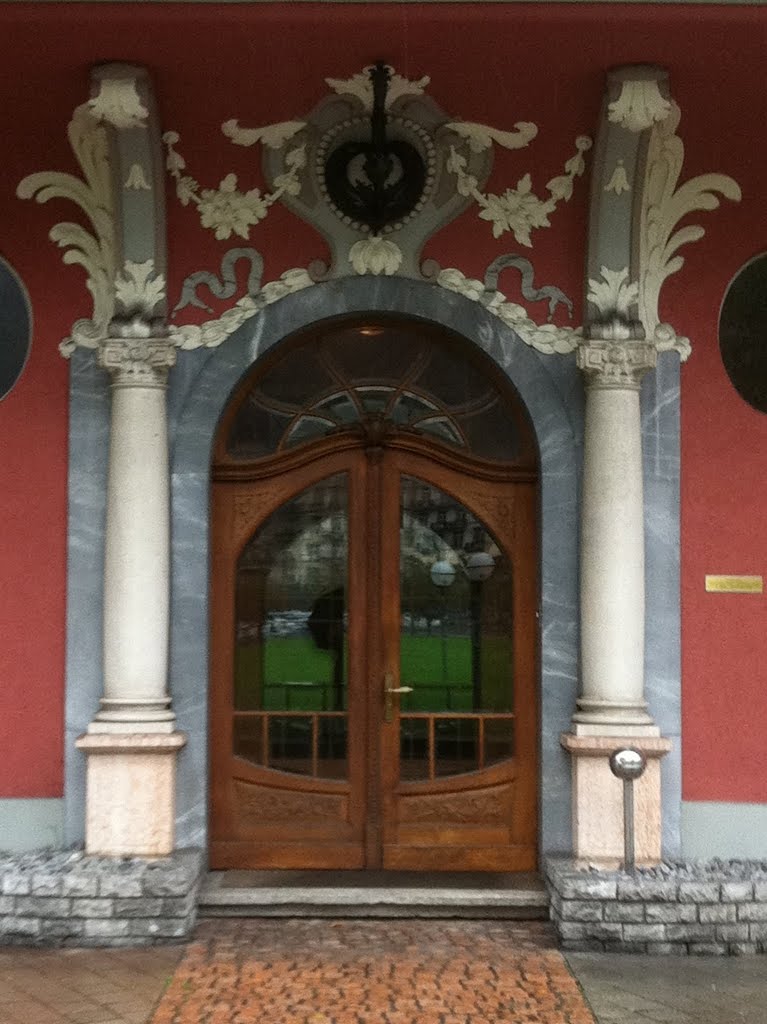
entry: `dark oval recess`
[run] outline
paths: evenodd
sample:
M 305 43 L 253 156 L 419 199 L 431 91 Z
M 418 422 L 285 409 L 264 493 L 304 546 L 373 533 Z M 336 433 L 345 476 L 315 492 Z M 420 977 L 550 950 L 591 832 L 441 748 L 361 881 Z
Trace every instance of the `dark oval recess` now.
M 11 390 L 19 378 L 27 360 L 31 343 L 31 313 L 26 292 L 18 276 L 8 263 L 0 257 L 0 399 L 4 398 Z
M 767 412 L 767 254 L 763 254 L 746 264 L 735 277 L 726 293 L 719 320 L 719 339 L 721 355 L 725 369 L 735 389 L 743 399 L 758 411 Z

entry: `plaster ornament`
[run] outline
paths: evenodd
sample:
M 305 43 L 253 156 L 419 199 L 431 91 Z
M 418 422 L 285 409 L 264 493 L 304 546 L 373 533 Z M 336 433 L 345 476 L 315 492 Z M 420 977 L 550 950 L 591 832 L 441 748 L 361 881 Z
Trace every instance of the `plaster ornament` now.
M 115 278 L 115 297 L 127 313 L 139 314 L 146 320 L 150 320 L 157 305 L 165 299 L 166 284 L 164 276 L 154 272 L 154 261 L 150 259 L 140 264 L 127 260 L 123 269 Z
M 267 283 L 254 295 L 248 295 L 238 300 L 234 306 L 225 312 L 218 318 L 199 325 L 187 325 L 170 327 L 169 335 L 174 345 L 182 349 L 190 350 L 202 347 L 217 347 L 246 321 L 259 313 L 265 306 L 277 301 L 292 293 L 314 285 L 313 281 L 306 270 L 302 268 L 294 268 L 283 273 L 277 281 Z
M 603 266 L 601 270 L 601 280 L 590 279 L 587 300 L 593 304 L 599 312 L 601 321 L 617 317 L 626 321 L 630 318 L 629 308 L 638 303 L 639 286 L 637 282 L 629 282 L 628 277 L 629 273 L 628 266 L 616 271 Z
M 73 202 L 82 210 L 93 229 L 93 233 L 76 223 L 58 223 L 51 229 L 49 237 L 64 250 L 63 263 L 82 265 L 88 277 L 87 286 L 94 302 L 91 318 L 78 320 L 59 347 L 63 355 L 69 356 L 77 346 L 95 349 L 106 336 L 114 311 L 113 283 L 115 275 L 116 233 L 111 187 L 111 171 L 106 130 L 93 114 L 88 103 L 76 108 L 68 128 L 69 141 L 83 171 L 85 181 L 66 173 L 51 171 L 38 172 L 25 177 L 16 188 L 18 197 L 24 199 L 35 198 L 40 204 L 55 198 L 62 198 Z
M 300 174 L 306 165 L 306 145 L 298 145 L 285 155 L 286 172 L 275 178 L 273 192 L 264 194 L 258 187 L 243 192 L 237 188 L 238 178 L 233 172 L 225 176 L 216 189 L 201 188 L 195 179 L 182 173 L 186 168 L 186 161 L 174 147 L 181 139 L 176 131 L 167 131 L 162 138 L 167 150 L 166 168 L 176 182 L 176 193 L 183 206 L 196 205 L 200 217 L 201 225 L 212 230 L 216 239 L 227 240 L 234 234 L 249 241 L 251 228 L 265 219 L 271 206 L 285 194 L 297 195 L 301 191 Z M 279 149 L 300 130 L 301 122 L 286 122 L 260 129 L 240 129 L 236 121 L 227 121 L 222 126 L 222 132 L 238 144 L 248 146 L 260 141 L 271 148 Z
M 538 326 L 521 305 L 509 301 L 504 294 L 494 288 L 500 269 L 514 265 L 510 262 L 501 265 L 502 261 L 511 259 L 510 255 L 495 261 L 488 269 L 485 282 L 469 278 L 456 268 L 434 270 L 434 283 L 480 304 L 514 330 L 524 342 L 542 353 L 569 353 L 575 350 L 582 336 L 581 328 L 560 327 L 550 323 Z M 292 293 L 317 284 L 304 268 L 295 268 L 282 274 L 279 280 L 267 283 L 255 293 L 240 298 L 235 305 L 220 316 L 201 325 L 171 326 L 170 337 L 176 347 L 189 350 L 205 347 L 217 347 L 245 322 L 255 316 L 266 306 Z M 534 290 L 535 300 L 549 299 L 550 312 L 559 301 L 572 310 L 572 301 L 552 285 Z M 236 249 L 229 252 L 222 263 L 222 273 L 226 264 L 229 269 L 228 282 L 235 280 L 231 276 L 234 260 L 245 254 L 252 260 L 254 268 L 262 265 L 261 257 L 252 249 Z M 204 281 L 213 290 L 212 280 L 218 286 L 216 277 L 208 272 L 197 272 L 184 282 L 182 298 Z M 183 304 L 203 305 L 199 302 L 189 301 Z M 525 275 L 526 268 L 517 266 Z M 514 258 L 527 264 L 520 256 Z M 531 274 L 527 284 L 533 284 Z M 376 239 L 380 243 L 388 240 Z
M 623 159 L 618 159 L 609 181 L 604 187 L 603 192 L 611 192 L 618 196 L 631 191 L 631 187 L 627 175 Z
M 515 188 L 509 188 L 501 195 L 480 192 L 476 178 L 467 172 L 467 156 L 455 146 L 451 146 L 446 165 L 448 172 L 456 176 L 456 187 L 460 195 L 473 198 L 480 208 L 479 218 L 492 222 L 493 237 L 497 238 L 509 230 L 519 244 L 532 248 L 531 231 L 550 226 L 549 216 L 561 201 L 569 201 L 572 196 L 575 178 L 582 176 L 586 168 L 583 154 L 591 148 L 592 140 L 585 136 L 578 136 L 575 141 L 576 153 L 565 162 L 564 173 L 551 179 L 546 186 L 550 197 L 544 200 L 533 191 L 531 175 L 527 172 L 519 179 Z M 484 126 L 470 125 L 469 129 L 482 129 L 487 135 L 473 131 L 465 132 L 466 148 L 475 152 L 479 140 L 497 141 L 507 148 L 520 148 L 530 142 L 538 132 L 536 126 L 527 122 L 519 122 L 516 126 L 519 130 L 518 134 L 497 132 Z M 504 140 L 513 141 L 514 145 L 508 146 Z
M 127 178 L 124 184 L 124 188 L 138 191 L 140 190 L 151 191 L 151 185 L 147 180 L 144 168 L 139 163 L 134 163 L 131 167 Z
M 637 133 L 652 127 L 656 123 L 664 120 L 669 114 L 672 102 L 662 96 L 657 79 L 650 78 L 641 80 L 624 80 L 621 84 L 621 91 L 617 99 L 611 102 L 608 107 L 608 120 L 632 132 Z
M 613 339 L 586 339 L 579 344 L 576 357 L 578 368 L 585 374 L 587 387 L 628 390 L 639 390 L 644 374 L 656 366 L 657 358 L 657 348 L 652 342 L 630 341 L 623 338 Z
M 534 268 L 532 263 L 524 257 L 514 254 L 506 254 L 495 259 L 487 268 L 484 281 L 485 290 L 496 290 L 500 273 L 506 269 L 513 268 L 520 272 L 520 288 L 523 296 L 527 301 L 534 302 L 547 299 L 549 303 L 549 321 L 553 318 L 557 305 L 562 304 L 567 308 L 568 316 L 572 319 L 573 309 L 573 303 L 558 287 L 551 285 L 546 285 L 536 289 L 534 282 Z
M 281 149 L 285 143 L 291 139 L 298 133 L 306 128 L 306 122 L 300 121 L 292 121 L 282 122 L 254 129 L 241 128 L 236 118 L 223 123 L 221 127 L 222 133 L 234 143 L 248 148 L 258 142 L 271 149 Z
M 522 340 L 531 347 L 545 354 L 557 353 L 565 354 L 575 351 L 582 334 L 581 328 L 560 327 L 550 323 L 538 325 L 521 305 L 509 301 L 503 293 L 488 289 L 485 282 L 468 278 L 457 268 L 447 268 L 440 271 L 435 280 L 439 286 L 458 293 L 471 300 L 477 302 L 515 331 Z
M 368 112 L 372 111 L 374 99 L 373 87 L 370 75 L 373 65 L 368 65 L 361 72 L 348 79 L 325 78 L 325 82 L 334 92 L 340 95 L 350 95 L 355 97 L 362 103 L 364 110 Z M 396 73 L 395 69 L 390 65 L 385 65 L 390 75 L 386 101 L 386 109 L 390 108 L 397 100 L 405 96 L 421 96 L 430 82 L 430 76 L 424 76 L 417 80 L 412 81 Z
M 109 338 L 98 349 L 98 361 L 100 366 L 111 373 L 116 384 L 163 388 L 166 384 L 168 371 L 176 362 L 176 352 L 173 346 L 168 344 L 167 339 L 137 338 L 123 340 Z
M 359 240 L 350 249 L 348 259 L 357 274 L 369 274 L 390 276 L 396 273 L 402 262 L 403 254 L 399 247 L 392 241 L 376 235 L 372 235 L 367 238 Z
M 732 201 L 741 201 L 741 189 L 731 176 L 717 173 L 703 174 L 678 185 L 684 159 L 684 145 L 676 132 L 682 113 L 672 100 L 669 116 L 652 128 L 647 151 L 645 179 L 640 221 L 639 244 L 639 316 L 648 337 L 653 337 L 660 323 L 658 307 L 661 288 L 668 277 L 682 268 L 684 260 L 677 252 L 684 245 L 702 238 L 706 231 L 698 225 L 686 225 L 675 232 L 676 225 L 693 211 L 713 210 L 719 207 L 718 193 Z
M 149 116 L 149 111 L 143 104 L 137 91 L 135 81 L 131 78 L 102 78 L 100 82 L 99 93 L 86 102 L 95 119 L 107 122 L 117 129 L 127 129 L 144 127 Z
M 201 308 L 212 314 L 212 308 L 197 295 L 197 288 L 204 284 L 214 296 L 220 300 L 230 298 L 235 295 L 237 288 L 236 265 L 239 260 L 247 260 L 251 263 L 246 286 L 246 296 L 254 298 L 258 295 L 261 285 L 261 276 L 263 272 L 263 259 L 254 248 L 233 248 L 226 253 L 222 259 L 219 279 L 213 272 L 202 271 L 191 274 L 185 280 L 182 286 L 182 294 L 174 310 L 174 314 L 190 305 Z
M 503 131 L 483 124 L 470 122 L 450 122 L 444 127 L 467 141 L 472 152 L 479 153 L 491 147 L 495 143 L 509 150 L 525 148 L 538 134 L 538 127 L 532 122 L 517 122 L 514 126 L 515 131 Z

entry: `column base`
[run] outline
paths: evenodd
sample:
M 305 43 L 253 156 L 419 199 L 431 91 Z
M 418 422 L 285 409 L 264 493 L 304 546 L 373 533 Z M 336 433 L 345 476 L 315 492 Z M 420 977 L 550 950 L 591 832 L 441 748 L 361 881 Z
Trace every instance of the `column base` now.
M 175 783 L 177 754 L 187 741 L 186 734 L 175 732 L 168 735 L 156 733 L 130 734 L 88 733 L 76 739 L 76 746 L 87 755 L 86 821 L 86 853 L 90 855 L 156 857 L 166 856 L 173 851 L 175 835 Z
M 630 746 L 640 750 L 647 759 L 647 769 L 635 784 L 635 854 L 637 864 L 649 866 L 660 863 L 662 847 L 662 825 L 660 759 L 671 749 L 671 740 L 648 734 L 643 735 L 632 734 L 599 736 L 565 733 L 560 736 L 561 745 L 572 756 L 573 832 L 573 848 L 576 861 L 584 865 L 592 863 L 604 868 L 616 868 L 624 857 L 623 805 L 623 783 L 612 774 L 609 765 L 610 754 L 622 747 Z
M 577 710 L 573 716 L 573 734 L 578 735 L 603 736 L 660 736 L 660 731 L 647 711 L 647 702 L 622 702 L 582 698 L 577 699 Z

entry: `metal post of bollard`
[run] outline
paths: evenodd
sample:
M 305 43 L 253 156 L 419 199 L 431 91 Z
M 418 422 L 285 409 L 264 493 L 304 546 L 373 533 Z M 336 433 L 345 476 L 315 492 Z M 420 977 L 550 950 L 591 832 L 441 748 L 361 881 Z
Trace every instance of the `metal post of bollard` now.
M 640 751 L 634 748 L 622 748 L 613 752 L 609 761 L 611 771 L 615 776 L 623 781 L 624 829 L 624 857 L 623 870 L 633 874 L 635 870 L 635 827 L 634 804 L 634 781 L 641 777 L 646 767 L 646 758 Z

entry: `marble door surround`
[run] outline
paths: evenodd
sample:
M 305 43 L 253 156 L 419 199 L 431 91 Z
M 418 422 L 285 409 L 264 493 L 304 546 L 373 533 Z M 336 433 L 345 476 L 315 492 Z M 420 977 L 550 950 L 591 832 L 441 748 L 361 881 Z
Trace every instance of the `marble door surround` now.
M 390 311 L 448 326 L 488 354 L 506 373 L 528 408 L 539 444 L 541 467 L 541 854 L 574 852 L 578 859 L 608 865 L 621 855 L 621 787 L 608 771 L 609 753 L 625 744 L 641 747 L 651 763 L 639 787 L 640 861 L 678 853 L 680 804 L 679 738 L 679 362 L 690 346 L 658 318 L 658 291 L 671 270 L 648 242 L 648 225 L 666 216 L 653 171 L 669 147 L 678 153 L 677 116 L 662 69 L 636 66 L 609 73 L 593 161 L 584 326 L 567 353 L 542 349 L 471 292 L 411 276 L 348 268 L 345 277 L 276 293 L 209 345 L 186 351 L 168 324 L 159 124 L 148 78 L 143 69 L 112 64 L 94 71 L 89 113 L 109 158 L 110 180 L 90 183 L 94 195 L 102 188 L 99 242 L 105 272 L 94 287 L 94 319 L 78 324 L 64 346 L 71 358 L 70 425 L 66 795 L 68 841 L 84 838 L 89 853 L 154 856 L 207 841 L 207 724 L 209 481 L 211 445 L 219 416 L 237 382 L 274 343 L 312 323 L 341 313 Z M 23 182 L 27 196 L 43 186 L 44 174 Z M 718 189 L 736 199 L 737 186 L 729 179 Z

